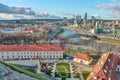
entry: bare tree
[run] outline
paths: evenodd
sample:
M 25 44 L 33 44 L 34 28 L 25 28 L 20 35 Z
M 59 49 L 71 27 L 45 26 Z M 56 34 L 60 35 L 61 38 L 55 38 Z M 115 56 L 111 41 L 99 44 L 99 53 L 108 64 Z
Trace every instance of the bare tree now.
M 69 56 L 72 48 L 72 46 L 70 44 L 68 45 L 64 48 L 68 51 L 66 52 L 69 53 Z
M 102 55 L 101 54 L 101 43 L 97 42 L 96 49 L 97 54 L 98 52 L 98 56 Z

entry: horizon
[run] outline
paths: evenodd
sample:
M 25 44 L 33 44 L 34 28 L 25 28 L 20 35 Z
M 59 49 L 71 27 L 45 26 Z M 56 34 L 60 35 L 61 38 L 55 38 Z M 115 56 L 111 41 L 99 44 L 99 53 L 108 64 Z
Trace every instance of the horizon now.
M 117 20 L 115 19 L 120 20 L 120 5 L 119 7 L 120 1 L 118 0 L 102 0 L 98 1 L 94 0 L 93 1 L 87 0 L 82 1 L 80 0 L 75 1 L 73 0 L 68 1 L 68 0 L 51 0 L 53 1 L 47 0 L 34 1 L 32 0 L 30 1 L 26 0 L 22 1 L 24 0 L 1 0 L 0 3 L 1 8 L 0 9 L 0 19 L 8 19 L 6 20 L 13 19 L 45 19 L 54 19 L 66 17 L 69 18 L 75 18 L 76 15 L 81 15 L 83 19 L 84 13 L 88 13 L 88 18 L 91 18 L 91 16 L 95 16 L 98 19 Z M 114 11 L 114 15 L 113 13 Z

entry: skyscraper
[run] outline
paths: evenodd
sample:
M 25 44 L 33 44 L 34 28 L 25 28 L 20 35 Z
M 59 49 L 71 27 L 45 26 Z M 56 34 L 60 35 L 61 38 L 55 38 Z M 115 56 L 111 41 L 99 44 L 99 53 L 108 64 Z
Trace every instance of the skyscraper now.
M 84 23 L 87 23 L 87 13 L 85 13 L 84 18 Z
M 68 20 L 67 17 L 64 17 L 63 20 L 63 24 L 66 25 L 68 24 Z
M 76 16 L 76 21 L 78 25 L 81 23 L 81 16 L 79 15 Z
M 91 16 L 92 24 L 92 26 L 96 26 L 95 25 L 96 20 L 94 16 Z

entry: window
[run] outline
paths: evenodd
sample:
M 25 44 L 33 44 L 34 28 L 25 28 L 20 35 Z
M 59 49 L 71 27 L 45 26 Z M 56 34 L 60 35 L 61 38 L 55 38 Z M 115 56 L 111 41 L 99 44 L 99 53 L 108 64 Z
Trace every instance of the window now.
M 4 58 L 3 54 L 2 57 L 3 58 Z
M 9 58 L 9 56 L 6 57 Z

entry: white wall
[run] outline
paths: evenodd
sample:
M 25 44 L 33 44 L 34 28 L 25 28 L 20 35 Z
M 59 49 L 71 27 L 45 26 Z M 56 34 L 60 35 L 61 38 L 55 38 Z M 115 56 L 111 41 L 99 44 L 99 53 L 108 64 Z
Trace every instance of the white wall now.
M 37 58 L 37 56 L 42 59 L 56 59 L 63 58 L 63 51 L 50 51 L 36 52 L 38 51 L 32 52 L 25 52 L 20 51 L 16 52 L 0 52 L 0 60 L 6 59 L 4 60 L 10 59 L 8 60 L 15 59 L 26 59 L 24 58 L 28 59 L 26 58 L 32 59 L 33 58 Z

